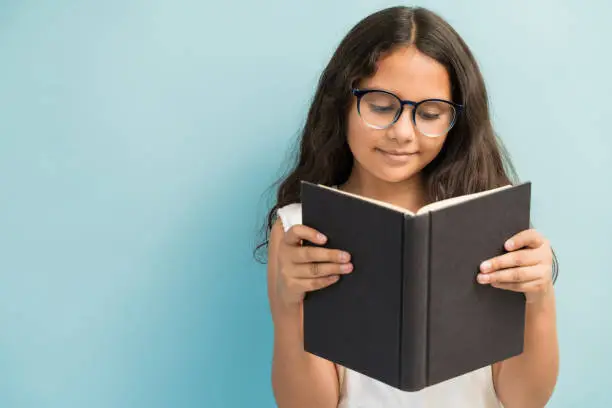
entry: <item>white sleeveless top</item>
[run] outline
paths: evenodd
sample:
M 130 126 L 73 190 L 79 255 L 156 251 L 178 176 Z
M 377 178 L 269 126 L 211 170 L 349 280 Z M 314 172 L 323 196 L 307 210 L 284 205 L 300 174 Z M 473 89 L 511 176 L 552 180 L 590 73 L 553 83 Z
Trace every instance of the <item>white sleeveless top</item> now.
M 340 402 L 337 408 L 504 408 L 497 397 L 493 386 L 491 365 L 426 388 L 416 392 L 405 392 L 349 369 L 339 366 L 341 384 L 340 391 Z M 301 203 L 294 203 L 277 210 L 277 214 L 282 221 L 285 232 L 293 225 L 302 223 Z

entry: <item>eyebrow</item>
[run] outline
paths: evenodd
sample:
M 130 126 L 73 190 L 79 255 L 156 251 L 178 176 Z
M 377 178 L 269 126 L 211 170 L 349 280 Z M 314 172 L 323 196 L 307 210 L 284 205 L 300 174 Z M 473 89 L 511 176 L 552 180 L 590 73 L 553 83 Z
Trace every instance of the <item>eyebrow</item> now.
M 376 86 L 363 86 L 361 87 L 354 87 L 362 90 L 379 90 L 391 93 L 403 100 L 407 100 L 400 96 L 398 91 L 384 87 Z M 436 95 L 432 96 L 428 96 L 424 98 L 414 99 L 409 98 L 408 100 L 417 101 L 431 99 L 439 99 L 448 101 L 452 101 L 452 96 L 449 97 L 445 96 Z

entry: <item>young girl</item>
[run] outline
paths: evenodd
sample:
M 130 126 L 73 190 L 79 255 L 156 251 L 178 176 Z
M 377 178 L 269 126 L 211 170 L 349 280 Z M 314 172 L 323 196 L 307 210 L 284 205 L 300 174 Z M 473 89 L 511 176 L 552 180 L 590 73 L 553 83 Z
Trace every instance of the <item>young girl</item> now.
M 300 180 L 324 184 L 405 207 L 413 212 L 433 201 L 501 186 L 511 182 L 510 166 L 495 135 L 489 115 L 487 95 L 481 74 L 470 50 L 457 33 L 436 14 L 421 8 L 394 7 L 372 14 L 356 25 L 342 41 L 322 75 L 302 134 L 299 158 L 291 173 L 281 182 L 276 204 L 267 217 L 269 298 L 274 325 L 273 391 L 279 408 L 436 407 L 469 408 L 525 408 L 545 406 L 553 391 L 558 373 L 558 353 L 553 283 L 554 257 L 547 240 L 534 229 L 523 231 L 504 243 L 507 254 L 483 262 L 476 280 L 481 284 L 525 293 L 527 305 L 524 352 L 520 355 L 416 392 L 404 392 L 305 352 L 303 348 L 301 307 L 305 294 L 335 284 L 341 275 L 352 273 L 351 254 L 338 249 L 302 246 L 304 240 L 323 245 L 326 238 L 318 232 L 301 224 Z

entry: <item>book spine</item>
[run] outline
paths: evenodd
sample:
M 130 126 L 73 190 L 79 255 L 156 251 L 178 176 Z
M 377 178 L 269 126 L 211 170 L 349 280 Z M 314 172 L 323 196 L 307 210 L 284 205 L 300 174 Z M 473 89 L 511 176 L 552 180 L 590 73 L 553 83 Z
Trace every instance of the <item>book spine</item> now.
M 428 340 L 428 313 L 429 281 L 430 213 L 413 217 L 407 215 L 404 222 L 403 243 L 403 275 L 401 327 L 400 380 L 401 388 L 406 391 L 417 391 L 427 386 Z

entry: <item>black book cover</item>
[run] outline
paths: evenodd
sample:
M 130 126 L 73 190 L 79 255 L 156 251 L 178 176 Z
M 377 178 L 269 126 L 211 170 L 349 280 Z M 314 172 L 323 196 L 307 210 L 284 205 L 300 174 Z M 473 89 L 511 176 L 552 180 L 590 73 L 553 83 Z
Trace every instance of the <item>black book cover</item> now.
M 304 302 L 304 345 L 306 351 L 405 391 L 416 391 L 519 354 L 523 351 L 525 299 L 523 294 L 494 288 L 477 282 L 476 277 L 481 261 L 505 253 L 503 243 L 511 236 L 529 227 L 530 216 L 531 182 L 433 204 L 414 214 L 402 209 L 308 182 L 302 182 L 302 223 L 323 233 L 329 238 L 324 247 L 342 249 L 351 253 L 354 271 L 327 288 L 308 293 Z

